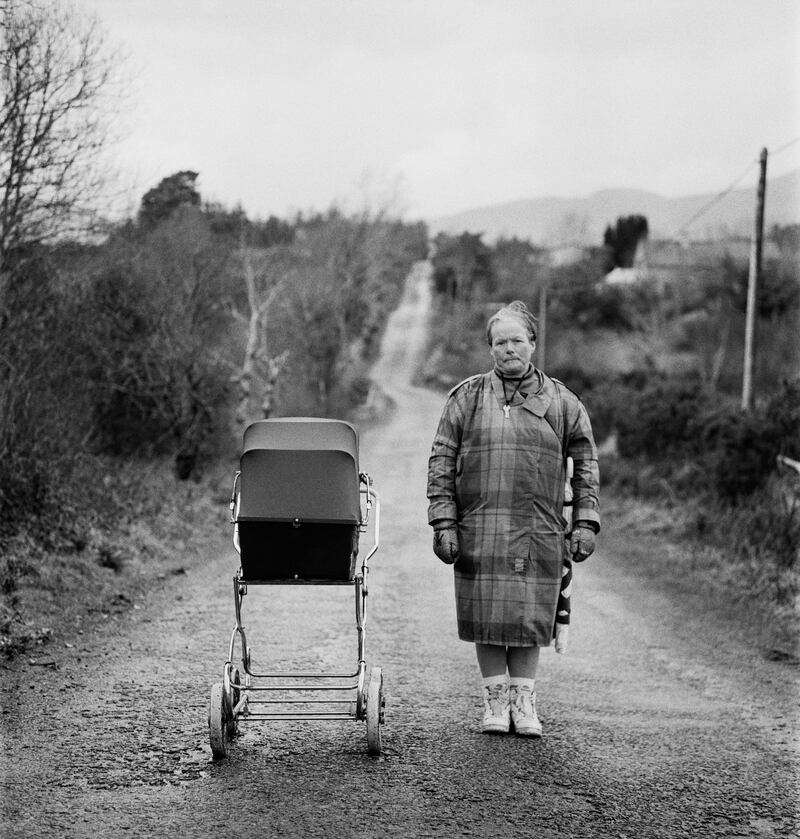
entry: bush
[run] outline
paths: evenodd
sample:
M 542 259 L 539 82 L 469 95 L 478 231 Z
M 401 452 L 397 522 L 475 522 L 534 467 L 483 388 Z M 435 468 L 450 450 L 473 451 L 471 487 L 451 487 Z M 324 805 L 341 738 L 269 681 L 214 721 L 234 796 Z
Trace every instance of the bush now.
M 783 381 L 780 389 L 767 403 L 764 410 L 765 423 L 779 441 L 779 449 L 777 453 L 800 461 L 800 379 Z
M 707 403 L 699 379 L 682 377 L 678 379 L 662 377 L 654 374 L 653 379 L 641 390 L 629 390 L 629 399 L 618 406 L 619 412 L 616 418 L 620 454 L 625 457 L 644 456 L 651 460 L 680 459 L 696 454 L 700 447 L 696 422 Z
M 697 425 L 702 442 L 703 460 L 718 496 L 728 501 L 736 502 L 760 490 L 776 470 L 776 457 L 781 454 L 797 459 L 800 454 L 800 381 L 790 382 L 783 382 L 782 389 L 766 403 L 751 413 L 745 413 L 733 406 L 711 411 L 698 418 Z
M 177 474 L 187 477 L 193 472 L 199 455 L 224 417 L 231 368 L 222 357 L 222 349 L 233 320 L 220 304 L 219 289 L 225 279 L 225 264 L 230 244 L 212 236 L 208 220 L 197 209 L 179 208 L 165 222 L 142 237 L 120 235 L 106 247 L 95 265 L 90 306 L 95 318 L 85 337 L 85 354 L 96 361 L 90 375 L 93 401 L 94 443 L 102 452 L 124 457 L 172 454 Z
M 568 367 L 559 367 L 554 375 L 579 395 L 585 404 L 591 420 L 595 440 L 603 441 L 616 432 L 628 407 L 652 376 L 650 372 L 638 371 L 598 380 L 596 376 L 588 375 L 582 368 Z
M 64 251 L 32 248 L 23 254 L 5 298 L 6 313 L 0 315 L 0 553 L 14 535 L 32 527 L 37 537 L 48 538 L 52 528 L 52 513 L 60 509 L 63 477 L 89 429 L 87 387 L 75 385 L 86 382 L 88 361 L 80 349 L 80 336 L 85 329 L 87 318 L 83 313 L 81 286 L 61 275 L 58 269 L 68 256 Z
M 703 437 L 705 445 L 703 458 L 717 494 L 725 500 L 736 501 L 755 492 L 764 484 L 769 474 L 775 469 L 776 442 L 764 434 L 759 417 L 742 413 L 739 409 L 731 408 L 707 415 Z
M 800 380 L 785 381 L 778 392 L 752 412 L 743 412 L 737 403 L 714 403 L 697 378 L 669 378 L 645 371 L 636 371 L 593 386 L 589 380 L 581 383 L 587 387 L 585 398 L 597 440 L 602 440 L 616 430 L 619 455 L 640 465 L 654 466 L 658 474 L 683 488 L 709 492 L 726 502 L 735 503 L 761 490 L 776 471 L 778 454 L 800 460 Z M 580 380 L 575 372 L 568 381 Z
M 698 378 L 671 378 L 645 371 L 636 371 L 594 386 L 588 380 L 582 383 L 588 387 L 585 397 L 597 439 L 603 439 L 616 430 L 618 450 L 621 457 L 658 466 L 661 474 L 674 479 L 687 472 L 687 465 L 693 465 L 691 483 L 697 483 L 698 475 L 705 476 L 695 488 L 708 489 L 724 501 L 735 502 L 761 489 L 776 470 L 778 454 L 800 460 L 800 380 L 785 381 L 778 392 L 752 412 L 743 412 L 737 403 L 714 403 Z M 581 378 L 576 373 L 569 381 Z

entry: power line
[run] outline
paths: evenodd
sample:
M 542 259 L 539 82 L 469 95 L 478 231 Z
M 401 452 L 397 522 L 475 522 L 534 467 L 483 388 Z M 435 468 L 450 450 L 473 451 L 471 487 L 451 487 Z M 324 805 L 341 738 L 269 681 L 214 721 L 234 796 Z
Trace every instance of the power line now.
M 800 136 L 798 136 L 785 143 L 776 149 L 769 152 L 769 154 L 773 157 L 787 149 L 796 143 L 800 141 Z
M 710 201 L 694 214 L 688 221 L 681 225 L 678 231 L 679 233 L 685 233 L 688 227 L 708 211 L 731 192 L 751 171 L 758 163 L 758 160 L 753 160 L 741 174 L 724 190 L 718 194 Z
M 718 194 L 710 201 L 699 210 L 686 222 L 678 229 L 678 234 L 687 232 L 688 227 L 696 221 L 729 194 L 750 172 L 754 167 L 758 165 L 758 160 L 754 159 L 747 167 L 741 175 L 737 178 L 724 190 Z M 773 150 L 768 151 L 771 157 L 781 153 L 800 141 L 800 136 L 797 136 Z

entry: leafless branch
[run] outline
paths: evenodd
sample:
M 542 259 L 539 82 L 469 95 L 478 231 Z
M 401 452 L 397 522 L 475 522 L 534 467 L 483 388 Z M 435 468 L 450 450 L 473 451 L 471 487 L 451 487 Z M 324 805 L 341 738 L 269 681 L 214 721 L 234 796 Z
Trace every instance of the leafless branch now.
M 97 21 L 53 0 L 6 0 L 0 7 L 0 313 L 3 307 L 5 283 L 9 282 L 9 257 L 21 247 L 85 231 L 96 215 L 106 180 L 100 158 L 109 140 L 110 101 L 103 96 L 114 86 L 120 59 L 108 50 Z

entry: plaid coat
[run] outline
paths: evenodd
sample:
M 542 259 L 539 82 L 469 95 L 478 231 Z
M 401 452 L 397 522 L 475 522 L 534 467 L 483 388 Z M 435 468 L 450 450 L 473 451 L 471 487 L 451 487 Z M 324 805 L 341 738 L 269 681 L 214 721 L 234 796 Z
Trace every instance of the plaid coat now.
M 458 634 L 464 641 L 511 646 L 547 646 L 552 640 L 565 551 L 563 506 L 566 456 L 573 457 L 573 519 L 593 522 L 599 530 L 599 478 L 596 449 L 588 415 L 579 398 L 563 385 L 534 369 L 513 399 L 509 411 L 504 411 L 506 397 L 501 379 L 494 371 L 467 379 L 450 392 L 435 435 L 428 470 L 429 524 L 453 522 L 459 531 L 460 556 L 454 567 Z

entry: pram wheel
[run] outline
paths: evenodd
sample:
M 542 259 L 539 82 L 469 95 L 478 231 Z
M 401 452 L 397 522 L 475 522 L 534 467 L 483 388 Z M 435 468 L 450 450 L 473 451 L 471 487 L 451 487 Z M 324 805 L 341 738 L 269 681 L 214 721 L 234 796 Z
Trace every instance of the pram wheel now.
M 373 667 L 371 671 L 367 695 L 366 708 L 367 738 L 369 755 L 380 755 L 382 748 L 381 726 L 384 720 L 384 710 L 385 700 L 383 694 L 383 683 L 381 667 Z
M 212 752 L 215 759 L 227 758 L 230 735 L 230 725 L 232 721 L 228 711 L 223 683 L 217 683 L 212 686 L 210 695 L 208 719 L 210 740 Z
M 241 696 L 241 691 L 240 687 L 241 683 L 240 673 L 238 669 L 234 667 L 230 672 L 230 677 L 227 694 L 227 716 L 228 738 L 229 740 L 236 736 L 238 732 L 237 718 L 235 712 L 236 707 L 240 700 Z M 225 689 L 225 683 L 223 683 L 223 692 Z

